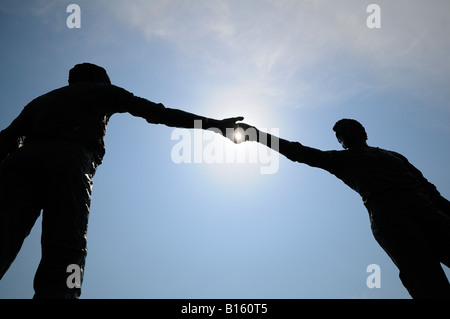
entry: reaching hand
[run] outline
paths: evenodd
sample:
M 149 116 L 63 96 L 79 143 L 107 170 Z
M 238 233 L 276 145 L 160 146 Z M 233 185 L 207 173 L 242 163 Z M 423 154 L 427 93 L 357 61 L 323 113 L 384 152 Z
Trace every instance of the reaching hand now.
M 216 123 L 212 124 L 223 133 L 221 134 L 233 142 L 237 144 L 247 141 L 258 141 L 258 131 L 255 127 L 245 123 L 236 123 L 237 121 L 241 121 L 245 118 L 241 117 L 232 117 L 234 118 L 229 118 L 218 121 Z
M 226 128 L 234 128 L 234 125 L 235 127 L 237 121 L 241 121 L 245 118 L 241 116 L 237 117 L 228 118 L 221 120 L 219 125 L 221 126 L 218 128 L 222 130 L 222 132 L 226 131 Z
M 257 141 L 258 139 L 258 131 L 255 127 L 245 123 L 236 123 L 234 127 L 234 131 L 232 137 L 232 141 L 237 144 L 240 143 L 247 141 Z M 231 139 L 231 138 L 227 136 L 227 137 Z
M 228 118 L 218 121 L 216 128 L 219 129 L 222 133 L 222 135 L 228 138 L 233 141 L 234 131 L 237 125 L 236 123 L 237 121 L 241 121 L 245 118 L 240 116 L 241 117 L 236 117 Z
M 245 123 L 235 123 L 232 128 L 227 130 L 227 134 L 226 137 L 236 144 L 239 144 L 246 141 L 257 141 L 258 139 L 258 130 L 253 126 L 249 125 Z
M 242 123 L 236 123 L 235 125 L 235 129 L 239 129 L 238 128 L 244 131 L 247 131 L 249 129 L 255 129 L 256 131 L 256 127 L 253 126 L 245 123 L 240 122 Z

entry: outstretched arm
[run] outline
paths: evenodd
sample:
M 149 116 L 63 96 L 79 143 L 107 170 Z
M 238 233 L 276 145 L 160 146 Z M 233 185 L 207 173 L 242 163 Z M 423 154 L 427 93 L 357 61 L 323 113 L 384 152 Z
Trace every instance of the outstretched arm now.
M 259 130 L 255 127 L 244 123 L 237 123 L 234 130 L 242 135 L 242 141 L 255 141 L 268 147 L 276 151 L 285 156 L 292 161 L 296 161 L 298 150 L 301 144 L 297 142 L 292 142 Z M 237 139 L 236 142 L 240 142 Z
M 243 120 L 243 117 L 236 117 L 219 120 L 210 118 L 187 112 L 182 110 L 169 108 L 161 107 L 150 117 L 146 120 L 150 123 L 159 124 L 164 124 L 170 127 L 191 128 L 198 128 L 205 129 L 216 128 L 222 131 L 224 136 L 226 132 L 226 128 L 233 128 L 235 123 L 239 121 Z M 201 121 L 199 123 L 195 121 Z
M 143 98 L 132 96 L 132 101 L 126 110 L 133 115 L 142 117 L 146 119 L 148 123 L 157 124 L 163 124 L 170 127 L 187 128 L 193 128 L 208 129 L 215 128 L 221 131 L 222 135 L 226 136 L 227 129 L 233 129 L 237 121 L 243 120 L 243 117 L 235 117 L 223 119 L 221 120 L 210 118 L 181 110 L 172 108 L 166 108 L 162 103 L 155 103 Z
M 235 127 L 236 131 L 240 131 L 242 135 L 242 141 L 256 141 L 278 152 L 292 161 L 306 164 L 310 166 L 324 169 L 331 172 L 335 169 L 335 164 L 330 151 L 325 151 L 305 146 L 298 142 L 292 142 L 275 136 L 261 131 L 256 128 L 245 123 L 237 123 Z

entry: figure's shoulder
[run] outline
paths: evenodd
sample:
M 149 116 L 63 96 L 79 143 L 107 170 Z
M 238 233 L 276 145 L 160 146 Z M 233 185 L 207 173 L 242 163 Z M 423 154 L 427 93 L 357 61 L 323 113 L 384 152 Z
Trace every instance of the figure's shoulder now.
M 48 101 L 48 100 L 56 98 L 56 97 L 65 94 L 63 93 L 69 89 L 69 87 L 68 86 L 64 86 L 59 88 L 54 89 L 35 98 L 26 106 L 29 106 L 30 107 L 36 104 L 38 104 L 42 102 Z
M 70 90 L 69 86 L 68 85 L 66 86 L 60 87 L 52 90 L 46 93 L 41 95 L 42 96 L 37 97 L 37 99 L 42 98 L 43 98 L 57 94 L 61 93 L 62 92 Z
M 363 147 L 362 152 L 368 153 L 379 154 L 392 154 L 393 152 L 389 150 L 378 147 L 368 146 L 364 148 Z
M 129 91 L 121 87 L 114 85 L 104 84 L 106 85 L 101 84 L 103 85 L 102 89 L 105 90 L 106 93 L 108 93 L 113 96 L 121 99 L 123 98 L 127 98 L 126 99 L 135 97 L 135 95 Z
M 345 149 L 341 150 L 324 150 L 323 152 L 330 155 L 330 156 L 337 157 L 342 157 L 351 156 L 352 152 L 352 151 Z
M 383 153 L 392 155 L 396 155 L 403 156 L 400 153 L 390 150 L 378 147 L 370 147 L 369 145 L 369 149 L 370 149 L 374 152 Z
M 390 150 L 377 147 L 371 147 L 372 151 L 372 152 L 380 154 L 378 155 L 390 158 L 394 158 L 398 160 L 400 160 L 404 162 L 408 162 L 408 160 L 405 156 L 398 152 Z

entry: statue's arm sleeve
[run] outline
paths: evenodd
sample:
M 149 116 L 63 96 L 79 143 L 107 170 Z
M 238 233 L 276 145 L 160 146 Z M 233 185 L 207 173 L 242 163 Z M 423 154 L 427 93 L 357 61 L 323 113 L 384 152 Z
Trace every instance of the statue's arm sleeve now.
M 310 166 L 319 168 L 324 169 L 330 172 L 334 171 L 337 163 L 336 159 L 333 155 L 333 151 L 324 151 L 311 147 L 305 146 L 298 142 L 291 142 L 280 144 L 280 152 L 284 155 L 289 159 L 293 161 L 306 164 Z
M 156 103 L 141 97 L 136 96 L 128 91 L 121 89 L 123 90 L 119 99 L 116 99 L 115 104 L 121 106 L 114 111 L 119 112 L 127 112 L 135 116 L 144 118 L 148 123 L 157 124 L 164 124 L 170 127 L 191 128 L 195 128 L 195 120 L 200 120 L 203 128 L 215 127 L 219 125 L 219 121 L 214 119 L 198 115 L 181 110 L 172 108 L 167 108 L 161 103 Z
M 7 156 L 9 154 L 20 147 L 23 141 L 26 137 L 32 126 L 32 116 L 31 103 L 26 106 L 15 120 L 6 128 L 0 132 L 0 162 L 4 160 Z

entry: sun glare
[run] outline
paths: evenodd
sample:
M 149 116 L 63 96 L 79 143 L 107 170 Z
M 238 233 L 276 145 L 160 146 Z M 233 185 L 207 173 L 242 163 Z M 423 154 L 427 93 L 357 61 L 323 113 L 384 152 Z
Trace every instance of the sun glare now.
M 251 140 L 250 132 L 246 132 L 242 128 L 235 130 L 231 140 L 222 136 L 214 136 L 205 140 L 204 151 L 205 164 L 202 172 L 223 187 L 228 187 L 235 184 L 237 180 L 245 180 L 248 186 L 259 180 L 258 176 L 262 174 L 275 174 L 278 170 L 278 153 L 256 142 L 247 142 L 247 137 Z M 209 89 L 211 93 L 206 101 L 204 110 L 200 109 L 200 113 L 220 119 L 235 116 L 244 116 L 243 123 L 256 127 L 262 131 L 278 135 L 279 115 L 277 111 L 277 105 L 271 105 L 270 101 L 254 94 L 250 87 L 247 93 L 242 86 L 222 89 Z
M 239 132 L 235 132 L 234 137 L 234 138 L 236 142 L 240 142 L 242 141 L 242 137 L 243 137 L 241 132 L 237 131 Z

